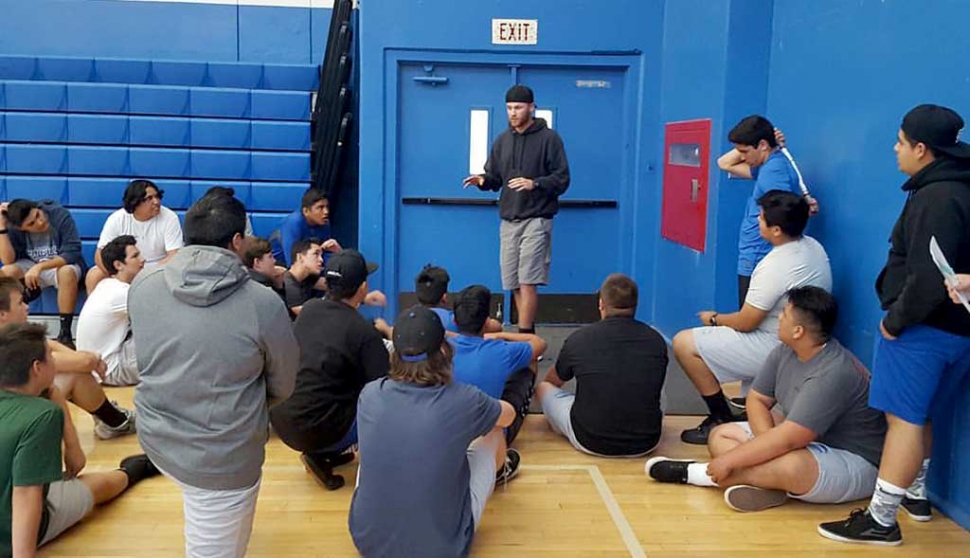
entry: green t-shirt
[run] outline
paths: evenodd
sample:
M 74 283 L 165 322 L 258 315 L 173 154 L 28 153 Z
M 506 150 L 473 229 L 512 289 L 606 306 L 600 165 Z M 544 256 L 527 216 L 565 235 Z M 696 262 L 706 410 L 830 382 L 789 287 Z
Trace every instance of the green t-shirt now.
M 12 555 L 12 499 L 14 486 L 43 485 L 46 498 L 47 485 L 62 478 L 61 444 L 63 433 L 63 412 L 55 403 L 40 397 L 28 396 L 0 390 L 0 556 Z M 39 535 L 46 530 L 47 514 L 45 510 Z

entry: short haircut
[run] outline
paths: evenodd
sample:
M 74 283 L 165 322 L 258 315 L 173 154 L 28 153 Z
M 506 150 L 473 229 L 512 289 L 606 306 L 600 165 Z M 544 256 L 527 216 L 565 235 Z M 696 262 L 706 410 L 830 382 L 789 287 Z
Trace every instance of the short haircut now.
M 729 141 L 736 144 L 756 147 L 761 140 L 765 140 L 771 148 L 777 147 L 777 141 L 775 137 L 774 127 L 770 121 L 763 117 L 758 115 L 752 115 L 743 119 L 731 129 L 728 135 Z
M 388 377 L 392 380 L 426 386 L 448 385 L 453 379 L 452 363 L 454 352 L 452 345 L 448 342 L 441 343 L 441 349 L 431 352 L 426 359 L 414 362 L 405 361 L 397 351 L 392 352 Z
M 447 291 L 450 280 L 450 276 L 444 268 L 435 266 L 428 264 L 421 271 L 415 279 L 415 288 L 418 301 L 422 304 L 428 306 L 438 305 Z
M 183 228 L 186 245 L 196 245 L 213 246 L 230 250 L 234 236 L 244 234 L 246 223 L 246 211 L 242 203 L 234 197 L 228 196 L 213 196 L 201 198 L 192 205 L 186 213 Z
M 154 188 L 158 193 L 160 200 L 164 193 L 155 183 L 150 180 L 144 179 L 136 179 L 129 182 L 122 197 L 123 207 L 127 213 L 133 213 L 138 205 L 143 202 L 147 194 L 147 188 Z
M 115 261 L 124 264 L 127 256 L 127 247 L 137 245 L 136 239 L 130 235 L 122 235 L 115 238 L 105 245 L 101 250 L 101 257 L 102 263 L 107 270 L 108 276 L 112 276 L 116 275 L 118 270 L 114 266 Z
M 291 247 L 291 261 L 294 265 L 297 260 L 297 256 L 304 254 L 314 245 L 319 245 L 322 243 L 319 239 L 310 237 L 312 238 L 301 239 L 294 242 Z
M 9 324 L 0 329 L 0 386 L 7 387 L 20 387 L 30 382 L 30 373 L 35 361 L 45 362 L 47 348 L 46 327 L 39 324 L 24 323 L 26 324 Z
M 23 296 L 24 290 L 24 286 L 20 280 L 8 277 L 0 277 L 0 311 L 11 311 L 11 294 L 14 292 L 18 292 Z
M 267 254 L 272 252 L 272 248 L 270 242 L 264 238 L 253 236 L 247 236 L 244 240 L 243 258 L 245 267 L 252 269 L 254 261 L 261 258 Z
M 453 303 L 454 313 L 454 320 L 460 333 L 474 335 L 480 333 L 489 316 L 489 312 L 491 296 L 489 289 L 481 285 L 471 285 L 458 293 Z
M 605 279 L 599 291 L 599 297 L 602 301 L 607 316 L 620 316 L 631 317 L 636 314 L 638 302 L 638 286 L 632 278 L 620 273 L 612 273 Z
M 763 209 L 765 222 L 768 227 L 778 226 L 788 237 L 797 238 L 801 237 L 808 223 L 810 211 L 809 204 L 803 197 L 788 191 L 778 190 L 771 190 L 758 199 L 758 205 Z
M 835 297 L 822 288 L 812 286 L 804 286 L 791 289 L 787 293 L 787 299 L 797 314 L 800 324 L 814 334 L 820 342 L 825 343 L 831 339 L 838 317 L 838 306 Z
M 213 186 L 204 193 L 202 197 L 221 196 L 235 197 L 235 192 L 234 188 L 230 187 L 218 186 Z
M 302 197 L 301 204 L 301 209 L 310 209 L 313 205 L 322 200 L 328 200 L 328 196 L 326 192 L 321 189 L 310 187 L 304 193 Z
M 9 202 L 6 213 L 9 224 L 19 228 L 29 216 L 32 210 L 40 206 L 34 201 L 23 199 L 15 199 Z

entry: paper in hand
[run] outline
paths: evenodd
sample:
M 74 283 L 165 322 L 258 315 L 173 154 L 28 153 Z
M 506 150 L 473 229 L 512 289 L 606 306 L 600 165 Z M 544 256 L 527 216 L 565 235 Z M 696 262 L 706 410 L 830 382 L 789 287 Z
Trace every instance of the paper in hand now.
M 931 236 L 929 248 L 931 257 L 934 263 L 944 277 L 948 285 L 952 286 L 956 286 L 959 282 L 954 271 L 946 259 L 936 240 L 935 236 Z M 957 295 L 963 306 L 970 312 L 970 303 L 966 297 L 962 292 L 957 291 Z

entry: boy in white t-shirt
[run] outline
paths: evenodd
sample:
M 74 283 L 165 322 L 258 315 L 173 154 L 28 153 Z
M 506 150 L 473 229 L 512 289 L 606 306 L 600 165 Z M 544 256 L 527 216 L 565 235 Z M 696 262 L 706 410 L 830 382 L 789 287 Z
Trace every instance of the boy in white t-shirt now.
M 103 383 L 107 385 L 121 386 L 138 384 L 139 378 L 134 342 L 132 338 L 127 305 L 128 290 L 132 281 L 145 265 L 145 261 L 140 252 L 135 238 L 130 235 L 122 235 L 106 244 L 101 251 L 101 260 L 109 271 L 109 277 L 105 278 L 89 296 L 80 314 L 78 325 L 77 344 L 79 348 L 100 355 L 107 365 Z
M 715 311 L 702 311 L 697 314 L 704 326 L 681 331 L 674 338 L 672 343 L 675 357 L 708 406 L 710 414 L 698 427 L 683 431 L 680 438 L 686 443 L 706 445 L 709 432 L 716 426 L 733 420 L 734 416 L 720 387 L 721 383 L 741 381 L 744 396 L 769 354 L 778 344 L 778 319 L 785 306 L 787 292 L 793 288 L 811 285 L 831 292 L 832 278 L 828 256 L 819 242 L 803 234 L 809 218 L 809 204 L 805 199 L 790 192 L 772 189 L 759 199 L 760 213 L 758 219 L 761 236 L 772 245 L 772 249 L 755 267 L 744 304 L 740 311 L 728 314 L 719 314 Z
M 176 253 L 183 245 L 183 236 L 178 216 L 171 210 L 161 205 L 164 193 L 151 180 L 137 179 L 130 182 L 123 195 L 123 207 L 110 215 L 104 225 L 98 243 L 95 259 L 97 265 L 89 270 L 84 281 L 88 294 L 93 293 L 98 283 L 106 277 L 111 275 L 109 266 L 105 265 L 102 259 L 102 250 L 109 241 L 124 235 L 130 235 L 134 237 L 148 269 L 152 269 L 164 263 Z

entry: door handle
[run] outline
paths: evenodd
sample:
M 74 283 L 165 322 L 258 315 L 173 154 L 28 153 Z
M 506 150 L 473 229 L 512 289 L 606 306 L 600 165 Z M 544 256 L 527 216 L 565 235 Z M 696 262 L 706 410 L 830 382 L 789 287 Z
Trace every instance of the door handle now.
M 698 179 L 694 178 L 695 179 L 691 179 L 691 202 L 695 204 L 698 200 L 698 195 L 700 187 Z
M 428 84 L 434 87 L 440 84 L 444 84 L 448 83 L 449 79 L 448 77 L 440 76 L 416 76 L 412 79 L 418 83 Z

